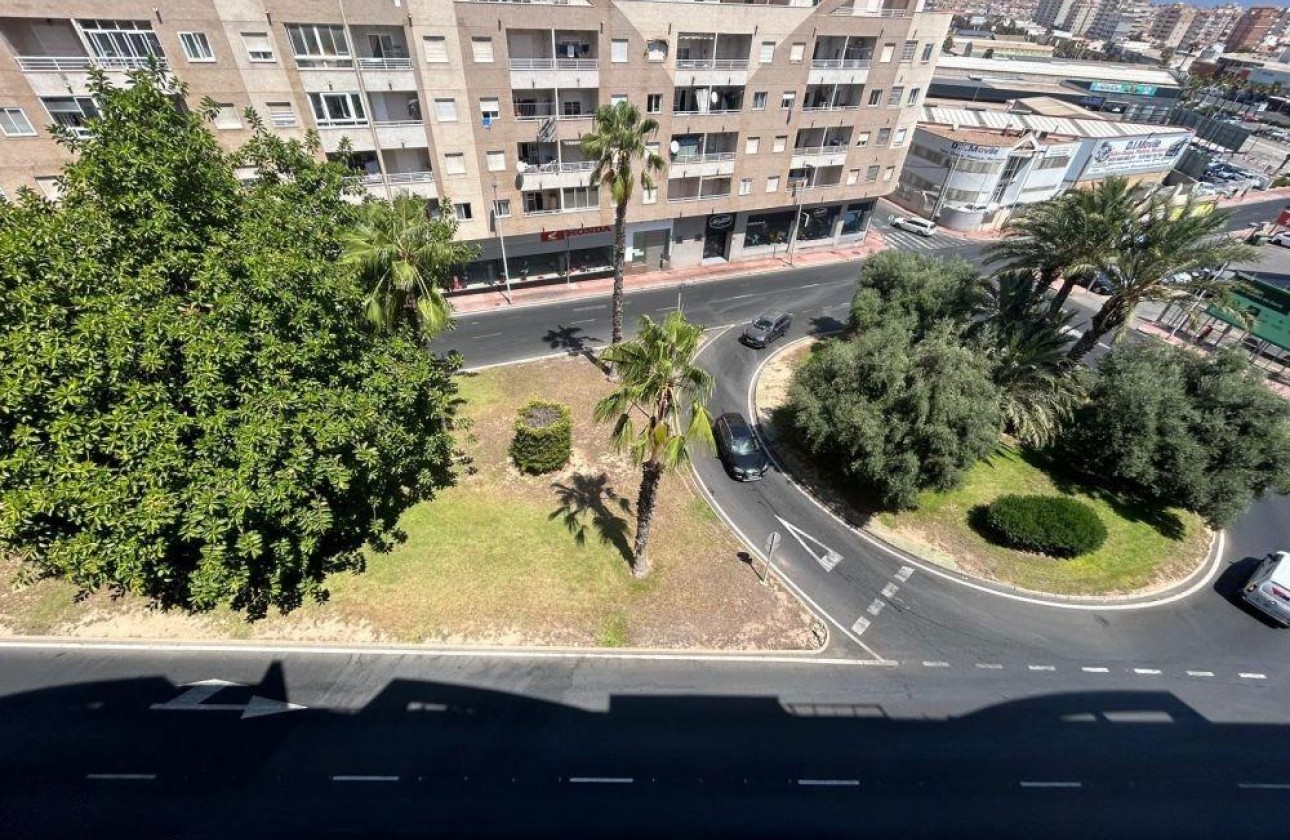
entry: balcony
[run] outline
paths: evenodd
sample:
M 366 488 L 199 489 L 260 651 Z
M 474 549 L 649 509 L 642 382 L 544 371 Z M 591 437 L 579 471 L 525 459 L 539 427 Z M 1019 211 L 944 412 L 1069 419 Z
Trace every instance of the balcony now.
M 836 8 L 831 14 L 835 16 L 873 17 L 878 18 L 897 18 L 912 17 L 916 10 L 915 4 L 911 0 L 908 7 L 891 5 L 890 7 L 883 3 L 872 0 L 861 0 L 860 2 Z
M 809 84 L 859 84 L 867 80 L 877 39 L 851 36 L 819 36 L 815 43 L 808 79 Z
M 512 89 L 555 88 L 570 89 L 599 87 L 598 54 L 599 32 L 590 30 L 508 29 L 506 37 Z
M 673 114 L 689 116 L 727 115 L 740 113 L 742 107 L 744 88 L 740 86 L 717 86 L 713 87 L 682 88 L 678 87 L 674 90 Z
M 795 145 L 792 151 L 791 168 L 801 168 L 809 164 L 817 170 L 824 167 L 841 166 L 845 161 L 850 147 L 851 127 L 821 129 L 802 129 L 798 131 Z
M 594 161 L 554 161 L 538 164 L 523 163 L 523 169 L 520 175 L 521 190 L 527 191 L 536 190 L 553 190 L 577 187 L 585 187 L 590 185 L 590 174 L 595 167 Z
M 668 191 L 667 202 L 672 203 L 715 200 L 729 197 L 731 193 L 731 179 L 727 177 L 708 178 L 700 177 L 688 177 L 686 178 L 669 178 L 668 183 Z
M 414 88 L 405 91 L 371 92 L 368 97 L 368 110 L 382 148 L 423 148 L 427 146 L 427 139 L 421 114 L 420 101 Z
M 675 64 L 677 85 L 694 86 L 742 86 L 747 84 L 749 59 L 752 41 L 752 35 L 737 34 L 686 33 L 678 34 Z
M 555 140 L 556 122 L 592 120 L 598 104 L 598 95 L 592 91 L 582 91 L 562 92 L 557 100 L 554 90 L 531 90 L 516 94 L 512 102 L 513 111 L 517 121 L 550 122 L 539 129 L 539 135 L 548 132 L 551 136 L 540 136 L 541 140 Z
M 738 136 L 734 131 L 705 134 L 673 134 L 668 150 L 670 155 L 668 175 L 669 179 L 685 179 L 699 177 L 726 176 L 733 174 L 737 148 Z
M 807 87 L 803 101 L 802 112 L 838 111 L 847 111 L 859 109 L 863 101 L 863 85 L 834 85 L 826 84 L 824 85 L 811 85 Z

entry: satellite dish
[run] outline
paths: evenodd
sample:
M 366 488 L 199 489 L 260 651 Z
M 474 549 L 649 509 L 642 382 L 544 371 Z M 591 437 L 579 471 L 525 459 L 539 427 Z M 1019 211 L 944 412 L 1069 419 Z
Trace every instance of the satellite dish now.
M 718 103 L 720 97 L 718 93 L 714 90 L 710 92 L 710 103 L 714 104 Z
M 518 173 L 522 174 L 526 172 L 527 168 L 527 164 L 522 160 L 518 160 L 516 164 L 516 168 Z
M 680 149 L 680 145 L 678 141 L 672 140 L 669 147 L 671 154 L 675 155 L 679 153 Z

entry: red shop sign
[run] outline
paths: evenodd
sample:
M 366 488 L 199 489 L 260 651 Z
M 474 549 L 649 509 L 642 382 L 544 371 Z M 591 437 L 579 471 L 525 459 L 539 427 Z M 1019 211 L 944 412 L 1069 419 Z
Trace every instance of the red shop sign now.
M 542 242 L 558 241 L 573 237 L 597 234 L 608 232 L 612 230 L 612 226 L 607 225 L 595 226 L 553 231 L 541 231 L 540 238 Z

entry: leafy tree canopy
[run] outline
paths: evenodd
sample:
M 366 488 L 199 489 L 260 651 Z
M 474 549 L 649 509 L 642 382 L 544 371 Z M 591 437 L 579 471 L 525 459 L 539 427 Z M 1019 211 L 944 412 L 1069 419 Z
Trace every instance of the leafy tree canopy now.
M 354 272 L 339 264 L 338 232 L 351 222 L 355 210 L 342 199 L 344 169 L 318 161 L 316 144 L 284 143 L 261 128 L 238 155 L 222 152 L 199 114 L 175 107 L 185 92 L 154 71 L 139 71 L 125 88 L 113 88 L 100 73 L 92 82 L 102 118 L 91 122 L 88 138 L 63 137 L 77 157 L 63 173 L 64 200 L 56 207 L 29 193 L 0 208 L 0 542 L 45 572 L 89 589 L 104 587 L 139 593 L 165 604 L 203 609 L 226 603 L 253 616 L 325 597 L 324 578 L 335 571 L 361 569 L 364 543 L 385 544 L 400 512 L 450 480 L 454 362 L 435 360 L 419 350 L 412 331 L 373 334 L 361 317 L 365 291 Z M 256 172 L 248 187 L 238 184 L 239 166 Z
M 851 303 L 849 329 L 861 332 L 896 320 L 911 330 L 915 338 L 922 337 L 939 319 L 957 319 L 965 323 L 978 304 L 984 287 L 979 274 L 972 265 L 962 260 L 946 260 L 919 255 L 887 251 L 866 260 L 860 272 L 859 285 Z
M 1228 351 L 1209 358 L 1153 342 L 1119 346 L 1100 362 L 1089 400 L 1059 444 L 1070 463 L 1095 477 L 1119 483 L 1146 498 L 1195 510 L 1217 527 L 1227 524 L 1257 497 L 1270 490 L 1290 491 L 1290 405 L 1266 388 L 1259 375 L 1237 351 Z

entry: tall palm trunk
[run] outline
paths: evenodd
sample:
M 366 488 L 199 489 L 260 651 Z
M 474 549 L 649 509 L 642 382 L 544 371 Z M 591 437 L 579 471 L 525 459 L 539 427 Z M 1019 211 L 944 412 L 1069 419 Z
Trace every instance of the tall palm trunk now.
M 1051 303 L 1047 313 L 1049 319 L 1056 317 L 1061 311 L 1073 288 L 1076 278 L 1073 274 L 1069 274 L 1063 277 L 1062 283 Z M 1041 288 L 1045 290 L 1050 287 L 1057 274 L 1056 270 L 1052 268 L 1043 268 L 1040 273 Z
M 1126 307 L 1124 302 L 1113 297 L 1098 310 L 1081 336 L 1069 352 L 1067 358 L 1073 362 L 1079 362 L 1088 354 L 1103 336 L 1126 323 L 1132 307 Z
M 612 295 L 612 344 L 617 345 L 623 341 L 623 309 L 625 246 L 625 231 L 627 207 L 627 201 L 623 200 L 616 205 L 615 212 L 614 247 L 614 279 Z
M 632 564 L 632 573 L 634 577 L 641 578 L 646 577 L 650 571 L 650 563 L 647 552 L 649 534 L 656 506 L 658 490 L 664 470 L 663 465 L 653 459 L 643 464 L 643 474 L 637 502 L 637 522 Z

